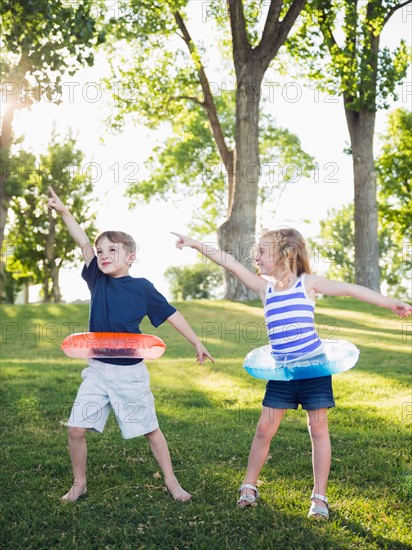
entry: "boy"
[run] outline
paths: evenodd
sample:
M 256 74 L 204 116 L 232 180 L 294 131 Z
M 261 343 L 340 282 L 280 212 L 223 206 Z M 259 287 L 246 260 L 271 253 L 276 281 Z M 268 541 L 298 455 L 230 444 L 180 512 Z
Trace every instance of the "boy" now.
M 151 449 L 163 473 L 166 487 L 176 501 L 188 501 L 192 496 L 181 487 L 174 473 L 166 440 L 158 426 L 147 368 L 141 359 L 118 359 L 90 360 L 89 365 L 82 373 L 83 382 L 80 386 L 68 423 L 68 441 L 74 479 L 72 487 L 60 500 L 71 503 L 87 493 L 86 474 L 86 463 L 87 455 L 86 434 L 89 429 L 102 432 L 112 406 L 124 438 L 128 439 L 142 435 L 147 437 Z M 135 259 L 136 244 L 128 234 L 118 231 L 106 231 L 95 240 L 96 255 L 87 236 L 53 189 L 49 187 L 50 198 L 47 206 L 61 215 L 71 235 L 81 248 L 85 264 L 82 274 L 91 292 L 91 300 L 89 326 L 89 331 L 140 333 L 139 324 L 144 316 L 148 315 L 152 324 L 157 327 L 166 320 L 195 347 L 198 362 L 202 363 L 208 358 L 213 362 L 212 358 L 183 316 L 161 295 L 147 279 L 134 278 L 129 275 L 129 270 Z

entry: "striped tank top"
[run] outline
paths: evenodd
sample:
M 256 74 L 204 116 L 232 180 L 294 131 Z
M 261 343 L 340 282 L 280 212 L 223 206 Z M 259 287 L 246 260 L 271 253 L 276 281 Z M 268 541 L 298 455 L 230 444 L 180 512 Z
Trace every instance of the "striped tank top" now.
M 314 324 L 314 314 L 315 302 L 307 296 L 304 281 L 305 275 L 301 275 L 290 289 L 283 291 L 275 291 L 273 283 L 269 282 L 267 287 L 264 310 L 265 318 L 272 355 L 277 359 L 282 360 L 287 355 L 294 357 L 315 354 L 316 350 L 321 350 L 322 342 L 316 332 Z

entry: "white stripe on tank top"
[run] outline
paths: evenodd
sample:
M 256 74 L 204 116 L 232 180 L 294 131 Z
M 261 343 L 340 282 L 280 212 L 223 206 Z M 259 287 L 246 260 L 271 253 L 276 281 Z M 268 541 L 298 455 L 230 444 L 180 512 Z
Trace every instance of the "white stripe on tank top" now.
M 290 289 L 283 291 L 275 291 L 273 283 L 269 282 L 267 287 L 264 310 L 265 318 L 272 354 L 276 358 L 281 358 L 288 354 L 304 355 L 311 354 L 323 346 L 314 326 L 314 314 L 315 302 L 307 296 L 304 281 L 305 275 L 301 275 Z

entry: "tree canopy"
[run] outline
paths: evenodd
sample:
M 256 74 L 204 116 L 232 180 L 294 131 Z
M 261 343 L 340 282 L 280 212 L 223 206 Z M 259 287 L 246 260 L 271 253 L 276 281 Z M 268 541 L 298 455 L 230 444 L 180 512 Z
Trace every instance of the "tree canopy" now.
M 3 63 L 1 67 L 2 91 L 7 104 L 20 107 L 28 107 L 43 96 L 52 101 L 61 92 L 62 74 L 67 71 L 72 75 L 85 64 L 91 66 L 94 61 L 94 46 L 104 40 L 104 30 L 97 31 L 95 14 L 99 13 L 99 4 L 92 0 L 80 0 L 74 3 L 57 0 L 51 2 L 47 0 L 3 0 L 0 10 L 2 26 Z
M 77 69 L 85 65 L 91 66 L 94 61 L 94 47 L 104 41 L 105 33 L 98 23 L 103 13 L 104 0 L 79 0 L 73 3 L 62 0 L 4 0 L 1 4 L 0 11 L 2 30 L 2 56 L 1 73 L 3 114 L 1 124 L 0 149 L 1 170 L 0 175 L 0 247 L 3 247 L 4 231 L 11 199 L 19 195 L 23 189 L 20 181 L 17 186 L 13 166 L 13 120 L 16 109 L 28 108 L 42 99 L 57 103 L 61 100 L 64 73 L 74 74 Z M 1 263 L 0 277 L 3 271 L 3 264 Z
M 410 250 L 412 235 L 411 213 L 412 209 L 411 176 L 410 166 L 412 155 L 412 114 L 404 109 L 396 109 L 388 115 L 386 132 L 380 136 L 380 153 L 376 161 L 378 180 L 378 199 L 379 223 L 378 228 L 380 267 L 382 278 L 394 295 L 408 296 L 408 290 L 405 283 L 411 279 L 412 260 Z M 322 251 L 319 259 L 328 266 L 327 272 L 329 276 L 339 278 L 348 282 L 355 282 L 354 253 L 354 205 L 350 204 L 340 209 L 332 209 L 328 214 L 328 218 L 322 221 L 320 230 L 321 246 L 314 242 L 311 243 L 316 252 Z
M 412 242 L 412 134 L 412 113 L 405 109 L 397 109 L 389 114 L 385 133 L 379 136 L 382 144 L 381 152 L 377 160 L 378 190 L 379 208 L 384 224 L 403 236 L 407 241 Z
M 32 166 L 30 171 L 25 164 L 25 171 L 21 175 L 25 180 L 24 190 L 20 196 L 13 199 L 11 203 L 14 219 L 8 238 L 11 244 L 9 248 L 11 254 L 6 268 L 18 276 L 28 276 L 33 284 L 42 284 L 44 300 L 59 302 L 61 298 L 59 283 L 59 272 L 62 267 L 72 265 L 74 260 L 80 258 L 77 245 L 71 237 L 60 217 L 54 216 L 52 212 L 47 210 L 48 186 L 52 186 L 87 231 L 95 232 L 94 222 L 95 214 L 91 212 L 89 198 L 92 188 L 89 176 L 82 167 L 83 154 L 76 146 L 76 141 L 69 135 L 63 140 L 54 135 L 46 153 L 41 155 Z
M 191 29 L 188 14 L 191 4 L 184 0 L 148 3 L 144 0 L 134 0 L 125 6 L 115 25 L 116 46 L 109 44 L 114 54 L 112 65 L 116 91 L 115 98 L 117 107 L 113 122 L 115 126 L 121 126 L 124 118 L 133 115 L 153 128 L 168 122 L 173 135 L 164 146 L 157 149 L 153 175 L 139 187 L 132 185 L 131 194 L 163 193 L 178 182 L 186 185 L 190 191 L 196 187 L 206 196 L 202 206 L 209 233 L 214 227 L 216 216 L 221 215 L 217 229 L 219 243 L 222 249 L 233 252 L 240 262 L 253 270 L 252 261 L 246 247 L 255 241 L 257 205 L 262 177 L 261 161 L 262 145 L 260 130 L 265 127 L 260 108 L 262 81 L 269 66 L 286 40 L 306 0 L 258 2 L 246 6 L 239 0 L 229 0 L 224 7 L 218 2 L 207 3 L 207 14 L 214 24 L 215 40 L 209 51 L 198 35 L 198 29 Z M 239 300 L 251 299 L 255 295 L 226 271 L 226 297 Z M 219 68 L 219 81 L 224 83 L 225 94 L 213 83 L 213 56 L 220 55 L 220 46 L 225 48 Z M 300 151 L 298 162 L 303 161 L 302 171 L 306 170 L 308 157 Z M 298 139 L 288 141 L 298 145 Z M 214 165 L 218 170 L 209 169 Z
M 380 283 L 378 229 L 378 212 L 376 198 L 376 178 L 373 148 L 376 112 L 379 108 L 388 108 L 388 98 L 396 96 L 397 87 L 405 76 L 411 58 L 404 40 L 391 52 L 388 47 L 382 47 L 380 42 L 382 30 L 396 11 L 409 4 L 411 0 L 400 1 L 392 0 L 370 0 L 366 3 L 349 0 L 316 0 L 308 4 L 300 31 L 290 42 L 290 50 L 304 60 L 308 76 L 315 79 L 324 90 L 332 87 L 334 92 L 342 95 L 351 144 L 355 197 L 354 210 L 355 232 L 355 270 L 357 283 L 379 291 Z

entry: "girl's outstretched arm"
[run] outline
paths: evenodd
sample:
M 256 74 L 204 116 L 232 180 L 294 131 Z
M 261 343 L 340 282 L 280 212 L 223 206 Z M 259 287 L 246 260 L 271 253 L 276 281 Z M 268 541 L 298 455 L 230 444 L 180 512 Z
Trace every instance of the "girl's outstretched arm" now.
M 402 301 L 388 297 L 370 289 L 360 285 L 330 280 L 316 275 L 307 275 L 305 279 L 306 289 L 308 291 L 312 290 L 317 294 L 323 294 L 331 296 L 350 296 L 370 304 L 389 309 L 399 316 L 404 318 L 412 314 L 412 306 Z
M 232 255 L 221 250 L 211 243 L 204 243 L 178 233 L 171 232 L 179 238 L 176 243 L 176 247 L 180 249 L 187 247 L 193 248 L 220 266 L 223 267 L 232 273 L 246 286 L 252 290 L 263 300 L 264 298 L 267 285 L 267 281 L 258 275 L 254 274 L 238 261 Z
M 73 216 L 52 188 L 53 187 L 48 187 L 50 197 L 48 203 L 48 208 L 54 210 L 61 215 L 64 222 L 67 227 L 70 234 L 80 247 L 81 248 L 83 257 L 87 266 L 89 265 L 95 255 L 94 249 L 93 249 L 86 234 L 74 218 Z

